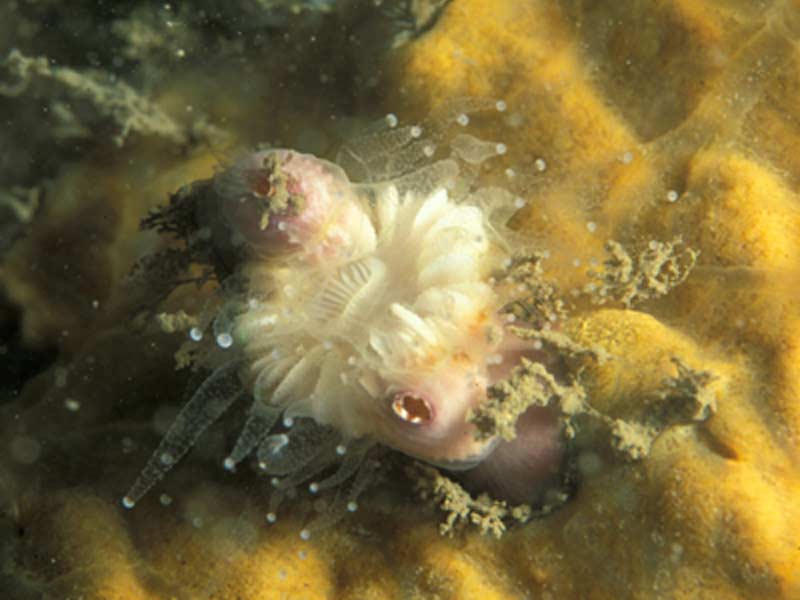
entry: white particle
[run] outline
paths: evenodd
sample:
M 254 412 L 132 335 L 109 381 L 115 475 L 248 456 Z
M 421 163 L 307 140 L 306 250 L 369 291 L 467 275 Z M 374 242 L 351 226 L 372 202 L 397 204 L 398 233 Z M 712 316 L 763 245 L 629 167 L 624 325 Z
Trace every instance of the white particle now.
M 411 127 L 410 132 L 411 137 L 416 138 L 417 138 L 421 137 L 422 133 L 422 128 L 416 125 Z
M 134 500 L 128 496 L 124 496 L 122 500 L 122 504 L 124 508 L 129 509 L 130 509 L 134 508 L 135 504 L 136 504 Z
M 352 356 L 349 356 L 347 360 L 347 364 L 351 366 L 355 366 L 357 364 L 357 360 L 356 357 L 351 355 Z
M 335 450 L 337 455 L 341 456 L 345 455 L 347 451 L 347 447 L 345 445 L 341 444 L 337 445 Z
M 534 162 L 534 165 L 536 169 L 540 172 L 546 171 L 547 165 L 545 160 L 541 158 L 537 158 Z
M 298 553 L 298 555 L 299 559 L 304 560 L 307 558 L 307 552 L 304 550 L 300 550 Z
M 228 470 L 229 471 L 234 471 L 236 464 L 232 457 L 228 457 L 224 459 L 223 464 L 224 469 Z
M 593 233 L 595 232 L 597 228 L 597 224 L 594 222 L 589 221 L 591 222 L 587 222 L 586 226 L 589 232 Z
M 523 198 L 519 197 L 515 198 L 514 203 L 515 208 L 519 209 L 523 208 L 526 204 L 526 202 Z
M 390 113 L 385 116 L 385 120 L 387 124 L 390 128 L 392 128 L 396 127 L 398 123 L 398 119 L 396 115 L 392 113 Z
M 299 534 L 299 536 L 302 540 L 307 541 L 311 538 L 311 532 L 307 529 L 302 529 Z
M 270 481 L 271 485 L 276 488 L 279 487 L 279 486 L 281 482 L 280 478 L 276 477 L 272 477 Z
M 512 169 L 508 167 L 505 171 L 505 174 L 508 179 L 512 179 L 516 176 L 516 172 Z
M 167 452 L 163 452 L 159 457 L 161 464 L 168 467 L 173 465 L 175 461 L 174 457 L 171 453 Z
M 176 56 L 179 58 L 184 58 L 186 55 L 186 51 L 183 49 L 177 49 L 176 52 Z
M 285 434 L 277 434 L 269 436 L 267 446 L 269 450 L 272 454 L 276 454 L 280 452 L 289 442 L 289 437 Z
M 100 304 L 98 300 L 93 300 L 91 303 L 92 308 L 96 310 L 98 309 Z
M 294 420 L 292 417 L 288 416 L 283 418 L 283 425 L 287 428 L 291 428 L 294 424 Z M 287 437 L 287 443 L 288 441 L 288 436 L 284 436 Z
M 358 508 L 358 504 L 354 501 L 349 501 L 351 502 L 348 502 L 346 507 L 349 512 L 356 512 Z
M 666 195 L 666 198 L 668 202 L 673 203 L 677 201 L 679 197 L 678 191 L 674 190 L 669 190 Z
M 504 112 L 507 108 L 507 103 L 503 100 L 498 100 L 495 104 L 495 108 L 500 112 Z
M 197 327 L 192 327 L 189 331 L 189 336 L 192 341 L 199 342 L 203 337 L 203 333 L 201 329 Z
M 159 498 L 161 505 L 166 507 L 167 506 L 171 505 L 173 501 L 172 497 L 167 494 L 161 494 Z
M 192 524 L 195 528 L 199 529 L 203 527 L 203 519 L 199 517 L 196 517 L 192 519 Z
M 277 516 L 274 512 L 270 512 L 266 514 L 266 521 L 269 523 L 275 523 L 277 520 Z
M 507 150 L 507 146 L 503 143 L 497 143 L 495 147 L 496 152 L 498 155 L 502 155 L 506 154 Z
M 283 232 L 284 230 L 285 232 L 288 226 L 286 222 L 284 221 L 280 221 L 277 226 L 278 230 Z
M 226 349 L 231 347 L 233 343 L 233 339 L 230 333 L 225 332 L 218 335 L 216 339 L 217 345 L 221 348 Z
M 457 116 L 456 121 L 459 125 L 463 126 L 467 126 L 469 123 L 469 116 L 463 113 Z
M 624 152 L 620 159 L 623 164 L 630 164 L 633 160 L 633 154 L 631 151 L 628 151 Z
M 581 265 L 581 260 L 578 258 L 574 258 L 576 259 L 573 259 L 572 263 L 574 267 L 580 267 Z
M 541 350 L 543 346 L 541 340 L 534 340 L 532 345 L 535 350 Z
M 313 482 L 309 484 L 309 488 L 308 488 L 310 493 L 315 494 L 319 491 L 319 485 L 317 482 Z
M 79 401 L 72 398 L 68 398 L 64 400 L 64 405 L 67 410 L 71 412 L 76 412 L 80 410 L 81 406 Z
M 435 150 L 434 146 L 430 145 L 426 145 L 423 149 L 423 153 L 426 157 L 430 157 L 429 158 L 433 156 L 435 152 Z

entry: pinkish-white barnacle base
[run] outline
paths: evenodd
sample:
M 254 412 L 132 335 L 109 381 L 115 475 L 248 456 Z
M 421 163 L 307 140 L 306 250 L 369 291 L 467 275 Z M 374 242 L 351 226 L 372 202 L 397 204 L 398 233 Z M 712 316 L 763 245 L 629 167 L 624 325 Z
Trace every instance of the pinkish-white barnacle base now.
M 513 195 L 499 191 L 467 194 L 459 184 L 459 175 L 506 151 L 505 144 L 485 142 L 461 133 L 452 140 L 452 155 L 434 161 L 421 127 L 395 128 L 371 142 L 384 149 L 365 156 L 350 148 L 347 156 L 369 174 L 369 182 L 353 185 L 339 166 L 313 156 L 282 149 L 250 153 L 214 179 L 214 194 L 205 197 L 197 210 L 199 225 L 210 230 L 215 244 L 237 253 L 236 292 L 231 292 L 211 325 L 218 352 L 226 358 L 185 406 L 122 503 L 131 508 L 195 442 L 199 435 L 236 400 L 250 392 L 254 398 L 245 426 L 224 464 L 230 471 L 251 454 L 276 487 L 267 519 L 274 522 L 279 501 L 305 483 L 312 494 L 334 487 L 341 492 L 337 503 L 352 511 L 376 464 L 369 454 L 378 445 L 444 468 L 465 472 L 497 456 L 513 478 L 532 476 L 528 490 L 562 458 L 556 417 L 542 410 L 519 422 L 532 425 L 545 441 L 525 460 L 512 457 L 538 444 L 523 432 L 518 444 L 498 450 L 498 437 L 479 436 L 467 417 L 486 397 L 487 390 L 523 355 L 534 357 L 542 353 L 507 331 L 502 311 L 510 299 L 500 295 L 494 280 L 518 249 L 504 236 L 506 219 L 519 207 Z M 501 472 L 484 467 L 480 478 L 503 478 Z M 370 166 L 381 162 L 385 179 L 377 180 Z M 429 160 L 422 167 L 415 156 L 421 152 Z M 203 338 L 202 331 L 192 331 L 193 339 Z M 463 127 L 463 112 L 453 120 Z

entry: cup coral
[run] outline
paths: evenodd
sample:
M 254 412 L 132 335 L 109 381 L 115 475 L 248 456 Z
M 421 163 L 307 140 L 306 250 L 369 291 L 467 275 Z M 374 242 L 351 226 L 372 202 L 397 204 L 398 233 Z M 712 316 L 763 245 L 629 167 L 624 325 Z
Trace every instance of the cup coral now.
M 436 157 L 436 132 L 424 135 L 422 126 L 398 128 L 393 118 L 387 131 L 360 140 L 339 154 L 360 166 L 368 181 L 353 185 L 339 166 L 310 155 L 280 148 L 250 153 L 193 192 L 175 197 L 172 205 L 150 220 L 162 224 L 179 213 L 194 221 L 194 239 L 211 240 L 212 253 L 223 256 L 230 271 L 221 307 L 206 328 L 213 331 L 216 369 L 186 404 L 123 502 L 129 509 L 189 450 L 200 434 L 240 397 L 248 392 L 254 397 L 246 423 L 224 466 L 230 470 L 254 452 L 260 469 L 272 477 L 277 490 L 268 517 L 272 521 L 279 501 L 306 482 L 313 493 L 350 482 L 351 490 L 340 497 L 351 510 L 376 464 L 365 457 L 380 445 L 448 470 L 465 471 L 492 457 L 500 436 L 479 431 L 470 417 L 486 399 L 489 387 L 508 375 L 521 357 L 544 357 L 536 345 L 511 333 L 507 308 L 512 301 L 504 275 L 521 252 L 506 229 L 506 221 L 520 204 L 505 190 L 474 190 L 468 175 L 484 161 L 506 152 L 504 146 L 461 134 L 452 139 L 450 157 Z M 519 422 L 534 424 L 539 442 L 516 444 L 496 453 L 500 462 L 513 478 L 533 474 L 524 487 L 533 488 L 561 462 L 556 416 L 541 408 L 537 416 Z M 464 112 L 455 112 L 451 122 L 462 128 L 469 120 Z M 523 453 L 539 445 L 527 460 L 509 458 L 508 453 Z M 203 326 L 189 332 L 196 341 L 204 338 Z M 504 110 L 504 103 L 487 104 Z

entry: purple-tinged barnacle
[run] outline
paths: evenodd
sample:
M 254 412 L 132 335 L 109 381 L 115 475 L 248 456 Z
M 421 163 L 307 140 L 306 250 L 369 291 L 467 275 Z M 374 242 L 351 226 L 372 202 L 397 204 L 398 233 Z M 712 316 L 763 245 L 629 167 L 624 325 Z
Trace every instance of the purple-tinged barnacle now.
M 354 197 L 352 187 L 342 169 L 336 165 L 310 155 L 283 149 L 270 149 L 249 154 L 241 158 L 215 178 L 214 184 L 221 206 L 210 207 L 213 215 L 222 215 L 227 222 L 232 244 L 246 244 L 251 254 L 261 256 L 301 253 L 309 261 L 334 263 L 359 253 L 374 242 L 373 233 L 365 212 Z

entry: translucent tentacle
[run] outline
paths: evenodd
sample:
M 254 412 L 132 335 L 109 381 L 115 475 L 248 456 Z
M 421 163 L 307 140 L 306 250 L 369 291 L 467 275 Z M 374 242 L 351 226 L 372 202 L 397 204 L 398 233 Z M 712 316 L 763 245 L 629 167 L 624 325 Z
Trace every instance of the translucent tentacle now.
M 123 505 L 129 509 L 184 456 L 203 432 L 227 410 L 234 401 L 244 394 L 238 373 L 242 360 L 236 360 L 223 365 L 207 378 L 180 412 L 163 439 L 132 487 L 123 499 Z
M 280 407 L 271 406 L 260 400 L 256 400 L 251 408 L 250 413 L 230 455 L 224 461 L 225 468 L 231 470 L 254 450 L 265 438 L 280 416 L 282 411 Z
M 319 425 L 312 419 L 301 419 L 289 432 L 269 435 L 260 444 L 257 453 L 259 465 L 265 472 L 274 475 L 287 475 L 301 469 L 311 461 L 326 444 L 326 440 L 335 438 L 338 434 L 331 428 Z
M 357 472 L 367 453 L 374 444 L 374 442 L 366 438 L 353 441 L 349 446 L 342 445 L 340 449 L 345 450 L 344 457 L 337 470 L 330 476 L 316 483 L 316 491 L 321 491 L 335 487 L 351 478 Z M 337 454 L 340 448 L 337 445 Z

